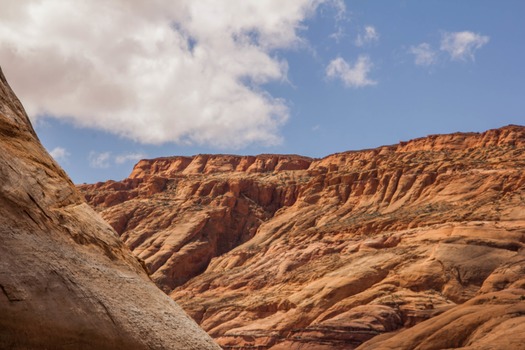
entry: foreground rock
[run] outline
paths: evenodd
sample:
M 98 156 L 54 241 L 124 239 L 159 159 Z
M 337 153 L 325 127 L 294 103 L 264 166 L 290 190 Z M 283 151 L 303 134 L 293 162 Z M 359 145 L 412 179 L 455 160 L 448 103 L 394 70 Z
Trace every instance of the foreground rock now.
M 503 291 L 485 294 L 474 298 L 430 320 L 396 334 L 386 334 L 372 339 L 358 348 L 362 350 L 418 349 L 523 349 L 525 336 L 525 308 L 523 290 L 511 289 Z
M 219 349 L 212 341 L 177 305 L 150 282 L 142 267 L 123 245 L 113 230 L 87 205 L 66 175 L 49 156 L 40 144 L 20 103 L 12 92 L 0 70 L 0 218 L 0 349 Z
M 495 339 L 504 348 L 523 349 L 525 291 L 525 127 L 509 126 L 483 133 L 462 133 L 432 136 L 370 150 L 340 153 L 318 160 L 294 156 L 215 156 L 177 157 L 140 161 L 128 179 L 80 187 L 88 200 L 117 231 L 137 256 L 144 261 L 156 283 L 182 305 L 188 313 L 225 348 L 290 349 L 351 349 L 361 345 L 365 349 L 435 349 L 464 347 L 470 349 L 490 348 Z

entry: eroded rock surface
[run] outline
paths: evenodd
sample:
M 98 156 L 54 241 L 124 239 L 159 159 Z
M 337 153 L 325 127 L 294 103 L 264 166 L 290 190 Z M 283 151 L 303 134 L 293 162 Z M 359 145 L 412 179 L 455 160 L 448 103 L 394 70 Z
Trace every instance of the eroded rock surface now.
M 144 260 L 153 280 L 168 293 L 205 270 L 212 258 L 222 255 L 252 238 L 260 225 L 273 217 L 278 209 L 295 204 L 301 183 L 308 181 L 308 177 L 296 178 L 297 170 L 306 170 L 310 165 L 311 159 L 305 157 L 264 155 L 253 157 L 199 155 L 195 157 L 174 157 L 139 161 L 129 178 L 119 182 L 110 182 L 79 186 L 89 202 L 99 209 L 103 209 L 102 215 L 111 224 L 137 256 Z
M 80 187 L 88 200 L 117 231 L 137 256 L 144 260 L 155 282 L 181 304 L 186 311 L 226 349 L 351 349 L 361 345 L 365 349 L 393 349 L 490 348 L 490 342 L 500 337 L 503 348 L 523 349 L 524 330 L 523 326 L 525 250 L 525 127 L 508 126 L 482 133 L 462 133 L 432 136 L 370 150 L 335 154 L 322 159 L 265 155 L 253 157 L 203 155 L 145 160 L 138 163 L 128 179 Z M 456 332 L 439 331 L 447 321 Z M 497 319 L 506 324 L 499 328 Z
M 20 103 L 9 87 L 0 70 L 0 337 L 0 349 L 219 349 L 208 336 L 168 297 L 151 282 L 138 261 L 121 242 L 113 229 L 102 220 L 87 204 L 61 168 L 54 162 L 41 145 Z

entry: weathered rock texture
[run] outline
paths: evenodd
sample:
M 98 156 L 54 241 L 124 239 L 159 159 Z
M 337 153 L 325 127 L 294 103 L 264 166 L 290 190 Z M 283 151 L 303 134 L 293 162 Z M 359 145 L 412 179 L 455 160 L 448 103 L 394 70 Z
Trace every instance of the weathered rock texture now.
M 525 127 L 509 126 L 483 133 L 462 133 L 432 136 L 370 150 L 340 153 L 318 160 L 295 156 L 219 156 L 172 157 L 138 162 L 129 179 L 80 187 L 89 202 L 95 206 L 148 268 L 154 281 L 182 305 L 185 310 L 226 349 L 351 349 L 360 345 L 364 349 L 525 348 Z
M 0 349 L 219 349 L 208 336 L 168 297 L 151 282 L 138 261 L 121 242 L 116 234 L 86 203 L 66 175 L 41 146 L 20 103 L 11 90 L 0 70 L 0 333 Z

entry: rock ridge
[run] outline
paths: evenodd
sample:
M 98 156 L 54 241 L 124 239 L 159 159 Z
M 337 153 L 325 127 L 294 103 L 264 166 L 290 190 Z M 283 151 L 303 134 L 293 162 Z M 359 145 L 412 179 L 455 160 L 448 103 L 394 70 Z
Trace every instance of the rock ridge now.
M 298 170 L 303 170 L 307 169 L 312 161 L 311 158 L 295 155 L 279 155 L 263 154 L 255 156 L 244 156 L 213 154 L 201 154 L 191 157 L 183 156 L 165 157 L 153 159 L 145 159 L 138 162 L 128 178 L 135 179 L 150 176 L 162 176 L 166 177 L 175 176 L 179 174 L 183 175 L 198 174 L 207 174 L 223 172 L 234 172 L 261 173 L 273 171 Z
M 259 160 L 245 156 L 203 155 L 192 157 L 173 157 L 139 162 L 128 179 L 79 187 L 89 201 L 116 230 L 124 241 L 149 269 L 153 280 L 183 306 L 188 313 L 226 349 L 250 348 L 265 349 L 351 349 L 369 344 L 387 349 L 400 339 L 391 334 L 407 334 L 402 349 L 415 349 L 422 336 L 429 339 L 421 349 L 430 349 L 453 344 L 453 340 L 436 331 L 436 325 L 466 315 L 461 322 L 469 325 L 470 339 L 457 340 L 456 345 L 479 350 L 488 344 L 515 344 L 525 337 L 523 326 L 512 326 L 513 332 L 498 340 L 502 330 L 492 324 L 491 312 L 512 324 L 521 320 L 518 313 L 504 311 L 503 305 L 511 304 L 519 310 L 524 304 L 525 280 L 519 271 L 524 271 L 525 221 L 525 126 L 510 125 L 480 133 L 462 133 L 435 135 L 368 150 L 337 153 L 320 159 L 266 155 Z M 496 297 L 487 301 L 485 294 Z

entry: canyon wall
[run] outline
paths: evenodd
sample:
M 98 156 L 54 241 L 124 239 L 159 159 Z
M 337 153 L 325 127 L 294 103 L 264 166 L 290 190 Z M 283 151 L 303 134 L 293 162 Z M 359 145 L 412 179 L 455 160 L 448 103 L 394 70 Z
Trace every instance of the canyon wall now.
M 137 257 L 143 261 L 155 283 L 179 303 L 225 349 L 353 349 L 423 349 L 456 348 L 480 349 L 488 346 L 519 349 L 525 336 L 525 127 L 508 126 L 482 133 L 461 133 L 431 136 L 369 150 L 341 153 L 318 159 L 289 155 L 234 156 L 230 155 L 200 155 L 192 157 L 171 157 L 140 161 L 126 180 L 79 186 L 87 199 L 115 229 Z

